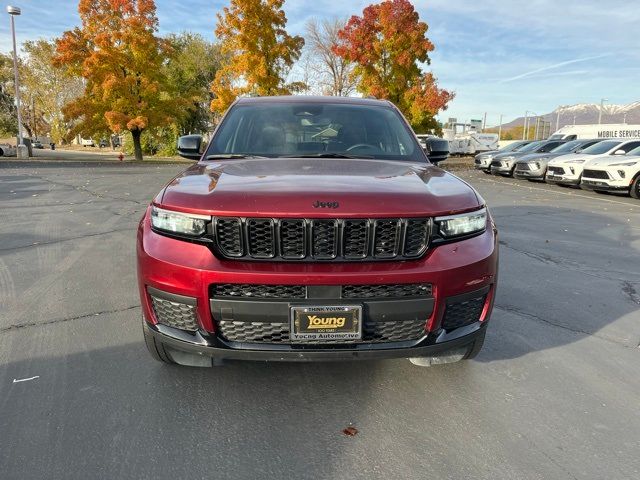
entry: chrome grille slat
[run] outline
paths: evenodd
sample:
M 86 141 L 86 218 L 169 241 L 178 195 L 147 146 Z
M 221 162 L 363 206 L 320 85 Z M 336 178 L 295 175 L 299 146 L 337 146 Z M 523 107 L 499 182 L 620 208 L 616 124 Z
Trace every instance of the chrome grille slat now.
M 420 258 L 427 251 L 432 220 L 428 218 L 336 219 L 296 219 L 216 217 L 214 223 L 214 233 L 217 252 L 227 259 L 245 258 L 257 260 L 286 261 L 342 261 L 403 260 Z

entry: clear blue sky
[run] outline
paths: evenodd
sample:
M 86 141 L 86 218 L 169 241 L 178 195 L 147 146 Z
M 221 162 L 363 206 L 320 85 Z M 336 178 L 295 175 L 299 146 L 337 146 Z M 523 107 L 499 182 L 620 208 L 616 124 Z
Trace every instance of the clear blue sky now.
M 461 120 L 480 117 L 488 111 L 488 124 L 496 124 L 501 112 L 507 121 L 532 110 L 542 115 L 561 104 L 596 103 L 604 96 L 612 103 L 627 103 L 640 100 L 640 43 L 637 32 L 640 21 L 640 2 L 627 0 L 596 1 L 592 0 L 482 0 L 474 1 L 452 0 L 415 0 L 415 5 L 422 19 L 430 25 L 428 35 L 436 46 L 430 67 L 438 78 L 441 86 L 455 91 L 457 96 L 442 117 L 454 116 Z M 57 36 L 78 24 L 76 0 L 16 0 L 12 3 L 22 8 L 24 14 L 17 19 L 18 40 Z M 218 0 L 157 0 L 161 33 L 187 30 L 199 32 L 209 38 L 214 39 L 215 15 L 227 2 Z M 285 5 L 289 32 L 301 34 L 308 19 L 330 16 L 346 17 L 360 13 L 367 2 L 360 1 L 340 2 L 325 0 L 286 0 Z M 0 19 L 0 50 L 10 50 L 9 19 L 5 13 Z

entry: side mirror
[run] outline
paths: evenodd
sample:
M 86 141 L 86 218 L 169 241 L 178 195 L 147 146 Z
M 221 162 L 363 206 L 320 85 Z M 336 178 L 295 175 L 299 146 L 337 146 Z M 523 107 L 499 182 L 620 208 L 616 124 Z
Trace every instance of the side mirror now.
M 178 154 L 182 157 L 188 159 L 195 160 L 199 160 L 202 154 L 203 141 L 203 137 L 200 135 L 187 135 L 179 137 L 177 146 Z
M 627 153 L 623 150 L 621 149 L 614 151 L 614 155 L 624 155 Z

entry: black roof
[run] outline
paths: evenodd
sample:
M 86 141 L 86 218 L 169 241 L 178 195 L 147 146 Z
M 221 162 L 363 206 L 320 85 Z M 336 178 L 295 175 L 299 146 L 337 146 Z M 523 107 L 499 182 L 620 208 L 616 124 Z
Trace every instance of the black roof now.
M 382 100 L 371 98 L 350 97 L 330 96 L 316 96 L 294 95 L 286 96 L 271 96 L 241 97 L 236 100 L 238 104 L 256 103 L 321 103 L 366 105 L 389 106 L 390 102 L 386 100 Z

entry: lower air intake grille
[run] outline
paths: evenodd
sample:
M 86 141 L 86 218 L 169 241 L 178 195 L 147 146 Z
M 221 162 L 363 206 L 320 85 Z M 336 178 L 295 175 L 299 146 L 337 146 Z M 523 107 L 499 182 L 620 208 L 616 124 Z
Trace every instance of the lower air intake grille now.
M 248 322 L 230 321 L 217 321 L 219 335 L 225 340 L 234 342 L 290 344 L 289 333 L 289 323 Z M 401 322 L 366 322 L 363 326 L 363 339 L 358 341 L 348 340 L 337 340 L 331 343 L 345 344 L 364 343 L 379 343 L 392 342 L 415 341 L 426 336 L 424 320 L 412 320 Z
M 192 305 L 166 299 L 155 295 L 149 291 L 155 317 L 158 323 L 175 328 L 188 331 L 194 331 L 199 330 L 196 313 L 196 304 L 195 299 L 189 299 L 194 301 Z
M 559 167 L 549 166 L 548 169 L 548 173 L 552 174 L 553 175 L 563 175 L 565 172 L 563 167 Z
M 382 285 L 346 285 L 342 287 L 342 298 L 364 299 L 367 298 L 386 298 L 431 296 L 432 288 L 430 284 L 386 284 Z
M 212 287 L 212 296 L 218 298 L 252 298 L 291 299 L 304 299 L 306 296 L 306 287 L 298 285 L 276 285 L 244 284 L 217 284 Z
M 300 285 L 277 285 L 255 284 L 217 284 L 211 286 L 211 297 L 216 298 L 241 298 L 249 300 L 253 298 L 258 299 L 307 299 L 307 287 Z M 428 297 L 432 295 L 432 285 L 427 283 L 417 284 L 385 284 L 347 285 L 342 286 L 339 298 L 346 299 L 382 299 L 416 297 Z
M 442 326 L 446 330 L 450 330 L 474 323 L 480 319 L 484 306 L 486 297 L 486 293 L 482 293 L 478 297 L 456 302 L 448 300 L 446 306 Z
M 605 171 L 597 170 L 585 169 L 583 173 L 583 178 L 609 179 L 610 178 L 607 172 Z

